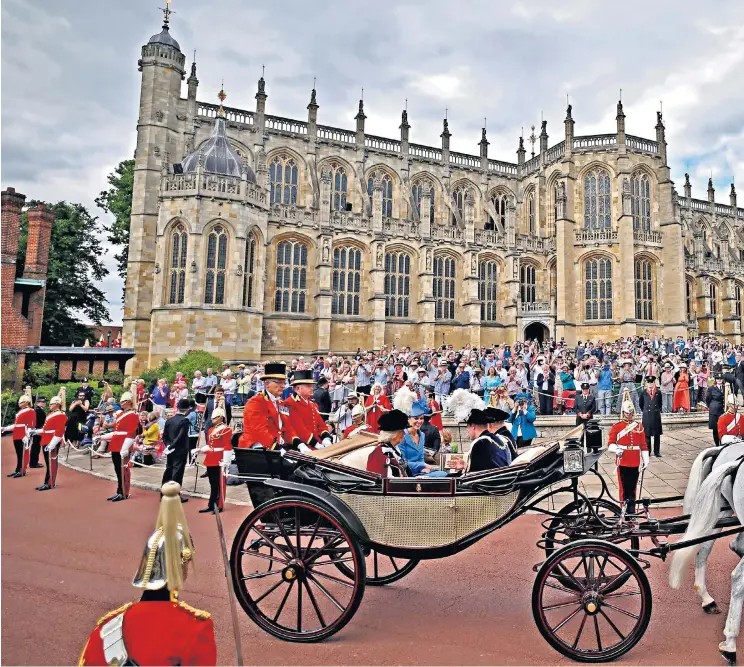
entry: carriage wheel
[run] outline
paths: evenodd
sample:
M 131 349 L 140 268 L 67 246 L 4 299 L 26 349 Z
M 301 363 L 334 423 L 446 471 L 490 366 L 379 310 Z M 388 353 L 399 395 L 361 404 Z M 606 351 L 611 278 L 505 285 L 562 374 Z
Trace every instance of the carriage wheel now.
M 608 531 L 603 526 L 599 525 L 590 512 L 584 499 L 579 499 L 568 504 L 559 511 L 557 516 L 550 521 L 544 534 L 544 548 L 546 556 L 550 556 L 564 545 L 559 541 L 560 537 L 565 537 L 570 542 L 580 539 L 591 539 L 600 531 Z M 621 516 L 621 508 L 615 503 L 607 499 L 589 499 L 596 513 L 602 518 L 611 522 Z M 638 550 L 641 542 L 637 536 L 613 536 L 609 535 L 600 538 L 615 543 L 629 542 L 630 550 Z M 570 578 L 564 578 L 563 585 L 570 588 L 574 585 Z M 620 580 L 614 585 L 620 585 Z
M 534 619 L 541 634 L 552 647 L 569 658 L 583 662 L 601 662 L 615 659 L 625 654 L 642 638 L 650 620 L 652 608 L 651 590 L 646 576 L 641 566 L 628 552 L 613 544 L 599 540 L 580 540 L 557 551 L 540 568 L 532 591 L 532 607 Z M 562 584 L 568 575 L 574 585 L 569 589 Z
M 264 630 L 283 640 L 299 642 L 319 641 L 333 635 L 345 626 L 357 610 L 363 596 L 365 584 L 365 561 L 361 548 L 355 537 L 333 511 L 317 501 L 298 497 L 284 497 L 269 501 L 252 512 L 241 525 L 233 542 L 231 554 L 231 571 L 236 595 L 247 615 Z M 341 564 L 347 565 L 350 575 L 347 580 L 337 576 L 334 569 Z
M 420 560 L 410 560 L 381 554 L 372 549 L 366 557 L 366 584 L 370 586 L 381 586 L 395 582 L 406 576 L 419 564 Z M 353 570 L 347 567 L 347 563 L 338 563 L 336 566 L 339 571 L 349 578 L 353 578 Z

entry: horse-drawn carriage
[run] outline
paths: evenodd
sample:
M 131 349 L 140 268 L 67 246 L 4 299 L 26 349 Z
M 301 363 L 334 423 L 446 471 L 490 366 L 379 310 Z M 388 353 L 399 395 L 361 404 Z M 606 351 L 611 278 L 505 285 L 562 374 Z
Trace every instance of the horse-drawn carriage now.
M 264 630 L 286 641 L 315 642 L 337 633 L 351 620 L 363 597 L 366 585 L 386 585 L 407 576 L 421 560 L 440 558 L 458 553 L 529 510 L 547 515 L 539 545 L 547 558 L 537 566 L 532 593 L 533 616 L 540 633 L 558 652 L 581 662 L 602 662 L 623 656 L 642 638 L 651 617 L 652 597 L 643 556 L 665 557 L 668 552 L 737 531 L 741 528 L 680 543 L 666 543 L 667 535 L 684 532 L 690 515 L 658 520 L 652 518 L 648 507 L 655 501 L 643 500 L 641 513 L 627 518 L 604 484 L 599 498 L 588 498 L 578 487 L 582 474 L 598 474 L 596 464 L 604 452 L 601 441 L 582 445 L 578 438 L 536 447 L 507 467 L 448 478 L 387 478 L 331 460 L 289 451 L 285 455 L 265 450 L 238 450 L 238 465 L 251 490 L 255 508 L 239 527 L 232 546 L 230 564 L 235 594 L 247 615 Z M 566 491 L 573 500 L 558 511 L 548 510 L 546 501 Z M 653 547 L 642 550 L 640 539 L 651 538 Z M 738 522 L 723 519 L 716 526 L 724 529 Z

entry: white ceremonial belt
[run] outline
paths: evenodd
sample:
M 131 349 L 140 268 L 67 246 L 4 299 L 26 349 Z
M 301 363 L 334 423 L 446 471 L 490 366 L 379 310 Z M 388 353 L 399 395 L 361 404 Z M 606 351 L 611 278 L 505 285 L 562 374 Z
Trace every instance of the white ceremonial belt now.
M 209 451 L 214 452 L 218 452 L 225 451 L 225 449 L 223 448 L 214 448 L 210 446 L 209 449 Z
M 111 434 L 116 435 L 128 435 L 128 431 L 115 431 Z
M 123 631 L 123 623 L 125 612 L 122 612 L 101 627 L 100 634 L 103 646 L 104 656 L 108 665 L 123 665 L 128 659 L 128 653 L 124 642 Z
M 642 449 L 638 446 L 627 446 L 617 445 L 618 449 L 622 449 L 624 451 L 632 451 L 638 450 Z
M 44 430 L 43 433 L 50 434 L 55 434 L 56 432 L 56 430 Z

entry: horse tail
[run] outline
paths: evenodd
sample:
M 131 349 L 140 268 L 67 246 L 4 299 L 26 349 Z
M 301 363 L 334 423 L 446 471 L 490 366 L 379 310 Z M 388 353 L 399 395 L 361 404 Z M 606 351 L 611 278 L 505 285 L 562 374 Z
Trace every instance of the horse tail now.
M 700 486 L 711 470 L 714 458 L 708 455 L 715 451 L 720 451 L 721 447 L 712 447 L 702 450 L 696 458 L 691 468 L 688 482 L 684 496 L 683 507 L 683 513 L 689 514 L 692 508 Z
M 687 530 L 679 542 L 698 538 L 709 532 L 714 526 L 720 514 L 721 498 L 721 488 L 728 475 L 739 467 L 741 461 L 737 460 L 723 465 L 713 470 L 701 485 L 693 506 Z M 675 589 L 679 588 L 684 571 L 695 556 L 701 545 L 697 544 L 680 550 L 673 555 L 669 574 L 669 585 Z

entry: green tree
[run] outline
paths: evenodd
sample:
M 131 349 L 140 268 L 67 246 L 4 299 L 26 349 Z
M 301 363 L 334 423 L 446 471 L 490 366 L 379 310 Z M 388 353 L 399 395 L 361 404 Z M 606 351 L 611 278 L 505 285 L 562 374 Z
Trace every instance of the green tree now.
M 101 243 L 105 229 L 97 217 L 92 217 L 83 205 L 62 201 L 55 204 L 44 204 L 48 208 L 54 211 L 56 217 L 52 227 L 44 315 L 41 338 L 41 345 L 82 345 L 92 334 L 90 327 L 82 321 L 83 316 L 98 325 L 109 319 L 106 296 L 100 287 L 101 282 L 109 273 L 101 260 L 105 252 Z M 28 228 L 28 215 L 24 212 L 22 216 L 17 265 L 17 276 L 22 275 L 26 252 Z M 29 206 L 35 206 L 42 202 L 30 201 Z
M 113 215 L 114 221 L 107 229 L 109 242 L 121 248 L 114 256 L 117 263 L 118 274 L 122 279 L 126 278 L 133 190 L 134 170 L 135 159 L 129 159 L 121 162 L 107 178 L 110 188 L 101 192 L 99 196 L 95 201 L 97 206 L 104 211 Z

